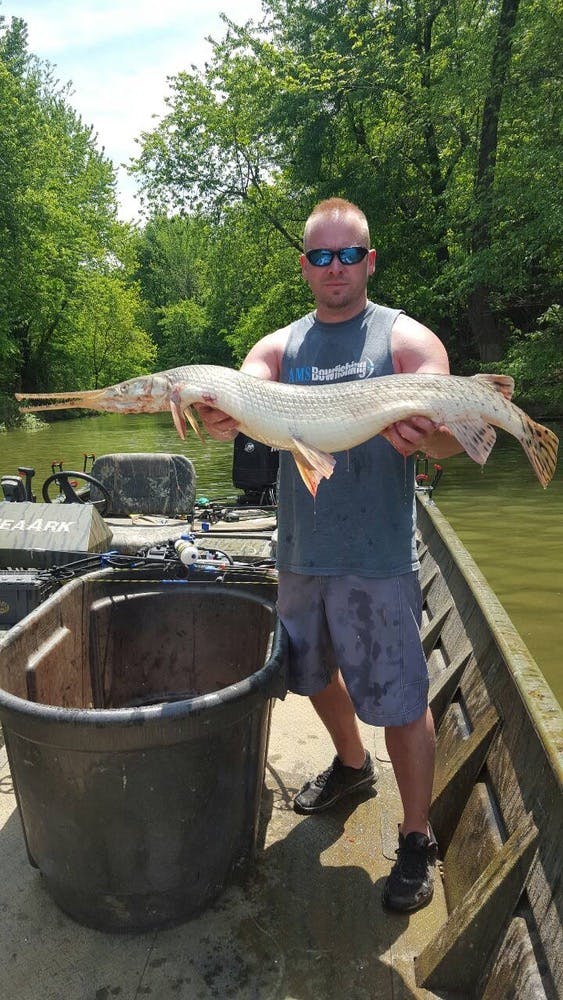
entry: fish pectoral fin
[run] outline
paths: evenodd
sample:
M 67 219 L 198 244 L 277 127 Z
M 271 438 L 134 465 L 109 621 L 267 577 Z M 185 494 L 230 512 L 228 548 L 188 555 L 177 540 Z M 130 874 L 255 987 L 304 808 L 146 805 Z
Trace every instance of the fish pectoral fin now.
M 496 432 L 491 425 L 481 420 L 463 418 L 455 421 L 449 420 L 447 426 L 469 456 L 480 465 L 484 465 L 496 441 Z
M 179 436 L 183 440 L 185 440 L 186 434 L 186 422 L 184 418 L 184 414 L 178 400 L 171 396 L 169 402 L 170 409 L 175 427 Z
M 507 400 L 511 400 L 514 389 L 514 380 L 510 375 L 479 373 L 470 377 L 485 384 L 493 390 L 502 394 Z
M 187 406 L 184 412 L 184 416 L 188 421 L 190 425 L 195 432 L 201 442 L 205 444 L 205 439 L 200 427 L 195 417 L 194 412 L 191 406 Z
M 292 453 L 302 480 L 314 498 L 322 478 L 330 478 L 336 461 L 332 455 L 321 451 L 296 438 L 292 438 Z

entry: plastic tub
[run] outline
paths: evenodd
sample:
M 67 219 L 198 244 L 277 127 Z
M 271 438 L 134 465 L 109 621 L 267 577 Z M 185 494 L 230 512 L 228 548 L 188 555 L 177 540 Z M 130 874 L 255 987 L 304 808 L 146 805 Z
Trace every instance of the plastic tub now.
M 51 894 L 61 908 L 81 923 L 107 930 L 145 929 L 178 922 L 195 914 L 216 897 L 233 873 L 246 865 L 254 852 L 267 749 L 272 698 L 286 696 L 286 636 L 271 601 L 251 590 L 225 584 L 124 580 L 110 569 L 72 581 L 15 627 L 0 642 L 0 717 L 30 862 L 39 869 Z

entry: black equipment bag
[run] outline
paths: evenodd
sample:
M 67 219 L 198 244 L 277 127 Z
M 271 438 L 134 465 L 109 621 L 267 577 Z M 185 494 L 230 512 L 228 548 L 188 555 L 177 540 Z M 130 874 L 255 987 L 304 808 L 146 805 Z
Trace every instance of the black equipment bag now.
M 234 441 L 234 446 L 232 480 L 235 487 L 242 490 L 255 492 L 266 490 L 276 485 L 279 462 L 279 454 L 269 446 L 256 441 L 239 432 Z

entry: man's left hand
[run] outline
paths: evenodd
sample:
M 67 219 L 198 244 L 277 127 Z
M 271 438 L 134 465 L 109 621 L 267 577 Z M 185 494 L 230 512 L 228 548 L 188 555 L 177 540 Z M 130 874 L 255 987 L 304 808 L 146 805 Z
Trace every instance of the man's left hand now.
M 395 449 L 400 454 L 407 457 L 420 450 L 425 450 L 427 439 L 438 430 L 440 426 L 424 416 L 415 416 L 407 420 L 397 422 L 384 429 L 381 433 Z

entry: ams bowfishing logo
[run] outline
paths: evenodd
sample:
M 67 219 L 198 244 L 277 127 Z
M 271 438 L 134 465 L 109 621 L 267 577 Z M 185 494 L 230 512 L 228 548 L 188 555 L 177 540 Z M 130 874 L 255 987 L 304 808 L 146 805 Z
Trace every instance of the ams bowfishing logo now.
M 326 382 L 330 383 L 345 379 L 365 379 L 370 377 L 374 370 L 374 365 L 370 358 L 364 358 L 360 360 L 336 365 L 330 368 L 321 368 L 317 366 L 290 367 L 288 373 L 288 383 L 293 384 L 305 385 Z

